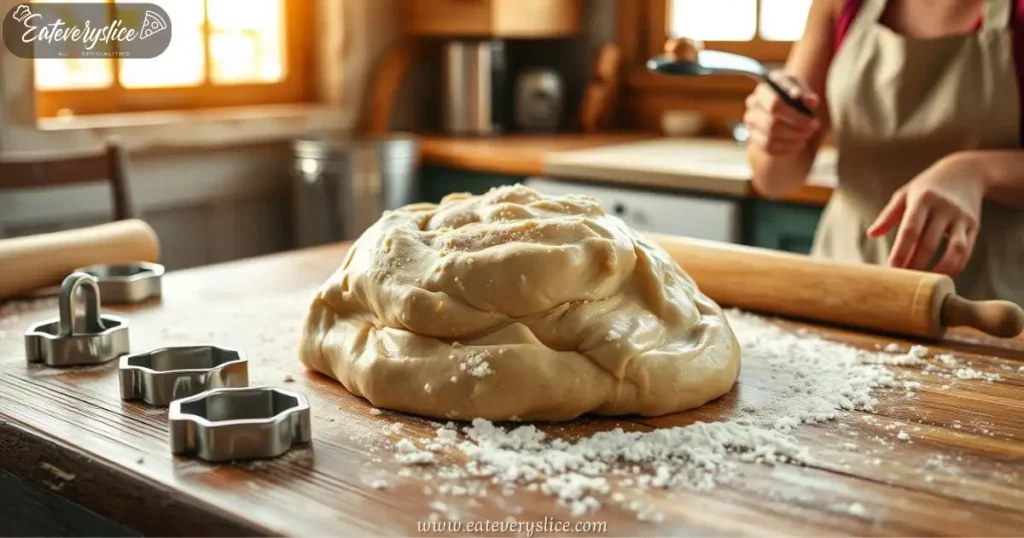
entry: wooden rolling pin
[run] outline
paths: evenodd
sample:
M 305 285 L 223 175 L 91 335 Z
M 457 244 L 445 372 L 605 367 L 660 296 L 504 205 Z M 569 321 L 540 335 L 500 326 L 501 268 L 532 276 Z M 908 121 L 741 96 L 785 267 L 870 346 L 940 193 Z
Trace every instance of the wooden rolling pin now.
M 0 299 L 19 297 L 36 290 L 60 284 L 65 277 L 77 268 L 97 264 L 111 264 L 135 262 L 159 262 L 159 246 L 157 237 L 153 229 L 142 220 L 132 219 L 79 229 L 0 240 Z
M 947 328 L 967 326 L 996 337 L 1011 338 L 1020 335 L 1024 327 L 1024 309 L 1008 301 L 971 301 L 956 295 L 953 280 L 945 275 L 877 266 L 841 263 L 764 249 L 656 234 L 645 235 L 663 247 L 695 280 L 702 291 L 721 305 L 803 319 L 814 320 L 890 334 L 935 339 L 942 337 Z

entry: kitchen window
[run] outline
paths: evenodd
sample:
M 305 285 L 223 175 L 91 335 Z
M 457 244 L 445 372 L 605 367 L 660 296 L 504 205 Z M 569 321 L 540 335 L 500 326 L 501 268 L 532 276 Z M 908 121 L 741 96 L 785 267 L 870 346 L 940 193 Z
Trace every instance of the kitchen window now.
M 251 105 L 292 103 L 308 101 L 311 85 L 307 79 L 311 58 L 311 0 L 149 0 L 165 9 L 171 18 L 174 35 L 169 48 L 157 58 L 148 60 L 116 59 L 39 59 L 34 61 L 37 114 L 40 118 L 112 113 L 191 109 Z M 116 16 L 118 0 L 108 0 L 112 19 Z M 65 19 L 74 19 L 73 9 Z M 70 0 L 45 0 L 66 3 Z
M 812 0 L 718 0 L 711 2 L 704 0 L 669 0 L 666 4 L 666 37 L 685 37 L 704 41 L 708 48 L 728 50 L 768 61 L 784 61 L 790 45 L 802 35 Z
M 662 86 L 676 84 L 704 86 L 721 84 L 707 80 L 720 81 L 724 79 L 665 79 L 644 73 L 643 64 L 647 58 L 661 53 L 667 40 L 674 37 L 685 37 L 704 41 L 706 48 L 737 53 L 755 58 L 765 63 L 780 63 L 785 61 L 794 42 L 802 35 L 812 0 L 620 0 L 620 41 L 633 75 L 633 82 Z M 724 83 L 728 89 L 736 84 Z
M 648 58 L 663 53 L 666 40 L 675 37 L 687 37 L 704 41 L 706 48 L 736 53 L 752 57 L 770 66 L 785 62 L 795 40 L 802 35 L 812 0 L 618 0 L 618 43 L 621 49 L 627 90 L 620 108 L 626 127 L 659 130 L 663 113 L 675 110 L 700 111 L 706 121 L 703 134 L 718 136 L 732 136 L 732 125 L 743 116 L 743 98 L 754 88 L 754 82 L 747 78 L 736 76 L 692 77 L 670 77 L 648 72 L 644 66 Z

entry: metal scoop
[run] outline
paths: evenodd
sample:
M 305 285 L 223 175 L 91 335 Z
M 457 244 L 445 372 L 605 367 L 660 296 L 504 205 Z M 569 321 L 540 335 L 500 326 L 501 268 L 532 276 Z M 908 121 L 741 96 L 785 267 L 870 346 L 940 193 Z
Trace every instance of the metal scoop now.
M 671 55 L 663 55 L 648 60 L 647 67 L 652 72 L 673 76 L 741 75 L 750 77 L 768 84 L 780 97 L 787 104 L 808 117 L 813 117 L 814 113 L 801 101 L 790 96 L 786 89 L 781 86 L 769 76 L 770 72 L 765 66 L 758 61 L 748 57 L 736 54 L 717 51 L 702 50 L 697 53 L 696 61 L 686 61 Z

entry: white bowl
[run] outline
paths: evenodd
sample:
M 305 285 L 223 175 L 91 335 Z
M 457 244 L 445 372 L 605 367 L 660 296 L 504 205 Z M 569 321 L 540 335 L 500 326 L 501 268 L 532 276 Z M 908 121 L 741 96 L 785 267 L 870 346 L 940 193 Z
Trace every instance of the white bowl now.
M 663 113 L 661 119 L 661 124 L 662 132 L 665 136 L 672 137 L 691 137 L 699 135 L 704 125 L 704 118 L 702 114 L 696 111 L 688 110 L 671 110 Z

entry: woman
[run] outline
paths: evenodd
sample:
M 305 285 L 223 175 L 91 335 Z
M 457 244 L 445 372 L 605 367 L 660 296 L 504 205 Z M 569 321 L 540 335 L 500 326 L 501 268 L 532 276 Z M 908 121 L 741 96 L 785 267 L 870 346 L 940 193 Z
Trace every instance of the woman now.
M 805 182 L 820 143 L 830 128 L 837 143 L 839 184 L 824 213 L 815 237 L 813 255 L 851 262 L 867 262 L 947 274 L 955 278 L 958 292 L 972 299 L 1005 299 L 1024 305 L 1024 106 L 1024 0 L 813 0 L 803 38 L 793 48 L 784 72 L 772 76 L 816 112 L 810 119 L 785 104 L 766 84 L 759 85 L 747 100 L 744 121 L 750 132 L 749 156 L 754 172 L 754 187 L 768 197 L 780 197 Z

